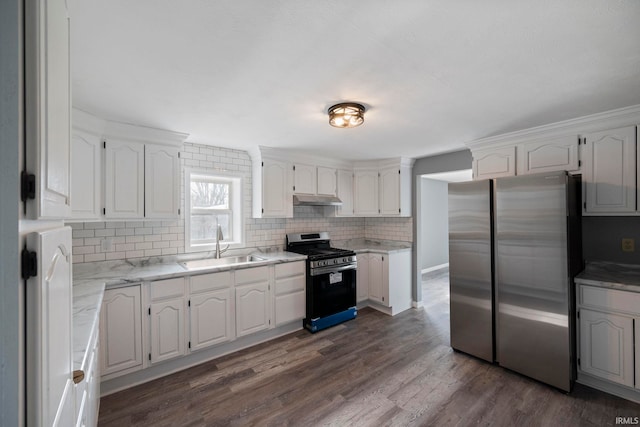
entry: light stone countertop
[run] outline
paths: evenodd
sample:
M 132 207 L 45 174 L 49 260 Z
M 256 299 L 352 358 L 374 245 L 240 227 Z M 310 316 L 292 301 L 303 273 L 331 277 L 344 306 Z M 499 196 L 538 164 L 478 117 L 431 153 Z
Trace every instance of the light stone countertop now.
M 273 264 L 305 260 L 307 256 L 288 252 L 281 251 L 264 253 L 260 252 L 251 253 L 264 259 L 264 261 L 219 266 L 188 270 L 177 264 L 182 261 L 181 257 L 163 258 L 152 258 L 141 261 L 111 261 L 79 264 L 73 265 L 73 352 L 74 370 L 82 369 L 86 372 L 89 355 L 88 348 L 94 336 L 98 333 L 99 315 L 105 289 L 123 286 L 133 283 L 199 274 L 256 267 Z M 197 258 L 186 256 L 184 260 L 192 260 Z
M 412 243 L 410 242 L 386 240 L 366 239 L 350 239 L 352 240 L 332 241 L 331 245 L 339 248 L 352 250 L 358 253 L 364 253 L 368 252 L 373 253 L 390 253 L 406 251 L 411 251 L 412 247 Z
M 603 262 L 589 262 L 584 270 L 575 277 L 575 283 L 580 284 L 622 290 L 640 293 L 640 265 L 622 264 Z

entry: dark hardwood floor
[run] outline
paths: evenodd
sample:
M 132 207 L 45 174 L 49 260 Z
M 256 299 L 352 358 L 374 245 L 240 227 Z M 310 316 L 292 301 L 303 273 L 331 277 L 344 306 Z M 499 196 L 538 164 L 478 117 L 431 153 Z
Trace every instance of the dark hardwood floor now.
M 506 370 L 452 350 L 449 346 L 448 275 L 446 271 L 432 274 L 423 285 L 424 309 L 410 310 L 392 318 L 369 308 L 361 310 L 356 319 L 313 335 L 302 331 L 103 398 L 100 407 L 99 426 L 215 426 L 222 425 L 361 426 L 449 425 L 562 426 L 595 426 L 614 425 L 618 416 L 640 416 L 640 405 L 577 384 L 570 395 Z

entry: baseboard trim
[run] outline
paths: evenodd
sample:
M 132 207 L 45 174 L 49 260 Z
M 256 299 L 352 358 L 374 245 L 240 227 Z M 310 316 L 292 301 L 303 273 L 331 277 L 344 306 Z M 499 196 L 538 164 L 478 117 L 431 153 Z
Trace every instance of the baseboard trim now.
M 579 383 L 599 390 L 640 404 L 640 392 L 630 388 L 593 377 L 580 371 L 578 374 L 577 382 Z
M 423 301 L 412 301 L 412 307 L 418 309 L 423 307 L 424 305 Z
M 445 263 L 438 265 L 424 269 L 421 270 L 421 274 L 424 274 L 433 271 L 448 267 L 449 265 L 449 263 Z

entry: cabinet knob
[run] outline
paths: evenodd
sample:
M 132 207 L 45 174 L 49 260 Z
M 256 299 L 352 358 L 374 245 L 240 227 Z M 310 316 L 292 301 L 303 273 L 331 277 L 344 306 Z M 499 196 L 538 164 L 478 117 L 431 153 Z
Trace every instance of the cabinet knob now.
M 74 384 L 77 384 L 83 381 L 85 374 L 83 370 L 74 370 L 73 373 L 73 380 Z

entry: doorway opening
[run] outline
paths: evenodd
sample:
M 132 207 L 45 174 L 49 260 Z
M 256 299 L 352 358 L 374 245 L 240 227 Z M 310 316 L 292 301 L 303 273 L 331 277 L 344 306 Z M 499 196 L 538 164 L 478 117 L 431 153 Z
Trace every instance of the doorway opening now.
M 449 274 L 448 221 L 448 183 L 454 182 L 472 181 L 472 173 L 471 169 L 455 171 L 422 175 L 417 177 L 416 187 L 417 201 L 416 235 L 417 265 L 419 282 L 417 300 L 427 311 L 431 305 L 442 303 L 445 299 L 448 307 L 449 293 Z

